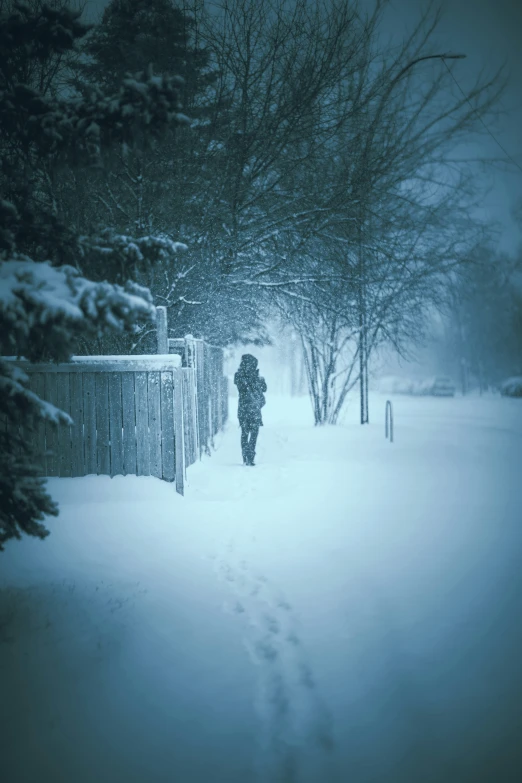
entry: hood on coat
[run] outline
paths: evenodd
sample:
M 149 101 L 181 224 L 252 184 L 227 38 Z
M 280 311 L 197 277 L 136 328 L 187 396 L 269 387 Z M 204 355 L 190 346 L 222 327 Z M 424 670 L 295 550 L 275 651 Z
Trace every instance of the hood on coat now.
M 258 359 L 251 354 L 245 354 L 241 356 L 241 361 L 239 371 L 244 372 L 251 372 L 257 369 L 258 363 Z

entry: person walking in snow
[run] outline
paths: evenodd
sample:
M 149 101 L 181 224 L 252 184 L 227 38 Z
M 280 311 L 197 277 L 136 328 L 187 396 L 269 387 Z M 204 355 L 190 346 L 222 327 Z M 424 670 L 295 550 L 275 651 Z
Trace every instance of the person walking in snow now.
M 268 390 L 264 378 L 259 376 L 258 361 L 252 354 L 243 354 L 239 368 L 234 377 L 234 382 L 238 389 L 239 396 L 238 413 L 238 418 L 241 429 L 241 448 L 244 465 L 254 466 L 256 444 L 260 426 L 263 426 L 261 409 L 265 404 L 264 393 Z

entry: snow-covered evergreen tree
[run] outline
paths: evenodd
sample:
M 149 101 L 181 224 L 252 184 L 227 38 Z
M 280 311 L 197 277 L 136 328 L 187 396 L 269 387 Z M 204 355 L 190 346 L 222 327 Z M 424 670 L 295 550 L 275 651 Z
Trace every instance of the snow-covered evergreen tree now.
M 80 234 L 63 221 L 48 185 L 67 167 L 79 171 L 90 166 L 102 166 L 106 151 L 118 147 L 123 155 L 163 133 L 172 124 L 186 123 L 179 100 L 180 80 L 174 77 L 154 76 L 150 70 L 140 76 L 125 78 L 117 90 L 107 93 L 93 86 L 82 98 L 60 98 L 39 75 L 45 72 L 44 66 L 71 51 L 88 30 L 78 16 L 65 8 L 17 4 L 0 16 L 0 355 L 63 361 L 71 356 L 80 336 L 92 338 L 108 331 L 133 331 L 139 321 L 155 316 L 149 290 L 127 281 L 119 285 L 88 280 L 81 274 L 82 262 L 95 256 L 116 259 L 122 268 L 154 262 L 166 247 L 155 240 L 135 242 L 131 236 L 107 232 L 94 235 Z M 28 390 L 28 378 L 6 359 L 0 359 L 0 416 L 11 425 L 0 429 L 0 550 L 6 541 L 23 533 L 44 537 L 47 532 L 43 525 L 44 515 L 58 512 L 37 472 L 31 447 L 21 436 L 20 424 L 29 429 L 42 417 L 57 424 L 69 418 Z

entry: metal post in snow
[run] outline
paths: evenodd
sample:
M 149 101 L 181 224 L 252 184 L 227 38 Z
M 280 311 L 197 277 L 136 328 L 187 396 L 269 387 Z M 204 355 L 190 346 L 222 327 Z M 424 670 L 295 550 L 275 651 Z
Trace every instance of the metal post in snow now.
M 390 440 L 390 442 L 393 442 L 393 412 L 391 400 L 387 400 L 386 404 L 385 413 L 385 438 Z

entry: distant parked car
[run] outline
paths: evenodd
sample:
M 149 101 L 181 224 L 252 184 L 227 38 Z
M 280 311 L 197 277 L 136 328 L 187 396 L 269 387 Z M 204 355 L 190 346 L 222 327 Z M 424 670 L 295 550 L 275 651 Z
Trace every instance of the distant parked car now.
M 517 377 L 512 377 L 505 380 L 500 386 L 500 392 L 502 396 L 517 397 L 522 397 L 522 375 Z
M 444 376 L 438 376 L 422 382 L 418 385 L 416 394 L 444 397 L 453 397 L 456 391 L 456 387 L 451 378 Z

